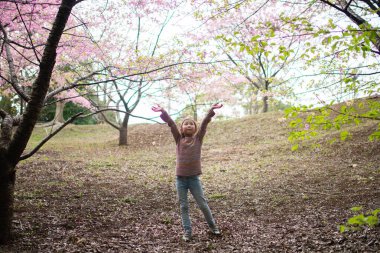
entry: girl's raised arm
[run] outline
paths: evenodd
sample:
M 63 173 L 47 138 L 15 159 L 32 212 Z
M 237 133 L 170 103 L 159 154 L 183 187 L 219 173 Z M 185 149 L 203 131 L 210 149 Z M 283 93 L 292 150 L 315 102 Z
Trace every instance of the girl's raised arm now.
M 201 141 L 202 141 L 204 136 L 205 136 L 206 130 L 208 124 L 211 120 L 211 119 L 215 114 L 214 109 L 218 109 L 222 107 L 224 105 L 222 104 L 217 103 L 213 105 L 212 106 L 205 118 L 204 118 L 202 122 L 199 130 L 198 135 Z
M 163 121 L 166 122 L 171 129 L 172 134 L 177 144 L 181 136 L 178 130 L 177 126 L 174 121 L 173 121 L 169 115 L 161 106 L 157 105 L 156 106 L 152 106 L 152 110 L 156 112 L 161 112 L 161 114 L 160 116 Z

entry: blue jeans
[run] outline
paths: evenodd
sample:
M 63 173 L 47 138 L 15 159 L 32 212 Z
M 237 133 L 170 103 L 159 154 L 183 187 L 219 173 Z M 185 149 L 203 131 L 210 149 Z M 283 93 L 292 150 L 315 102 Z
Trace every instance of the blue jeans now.
M 206 220 L 209 227 L 214 229 L 215 225 L 215 222 L 210 209 L 205 198 L 200 180 L 198 176 L 183 177 L 177 176 L 176 185 L 178 196 L 181 214 L 182 223 L 183 227 L 186 232 L 192 232 L 190 219 L 189 212 L 188 191 L 190 191 L 202 212 Z

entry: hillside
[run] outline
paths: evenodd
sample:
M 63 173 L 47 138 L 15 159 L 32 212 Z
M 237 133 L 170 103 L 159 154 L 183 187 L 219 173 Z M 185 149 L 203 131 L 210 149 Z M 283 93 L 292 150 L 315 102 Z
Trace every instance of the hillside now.
M 70 126 L 58 135 L 34 156 L 18 166 L 15 200 L 15 237 L 11 245 L 0 249 L 7 252 L 242 252 L 380 252 L 380 227 L 368 228 L 355 232 L 340 234 L 337 227 L 353 215 L 349 208 L 362 205 L 365 211 L 380 208 L 380 192 L 378 187 L 380 176 L 380 142 L 369 142 L 367 136 L 377 126 L 372 122 L 349 128 L 353 133 L 353 140 L 327 145 L 325 140 L 339 134 L 330 132 L 314 140 L 323 144 L 318 149 L 306 145 L 293 153 L 287 137 L 288 130 L 280 112 L 224 121 L 214 121 L 209 125 L 203 148 L 203 172 L 202 179 L 211 209 L 223 233 L 223 237 L 214 237 L 208 233 L 201 214 L 192 200 L 191 213 L 194 238 L 189 244 L 180 240 L 182 230 L 176 197 L 174 172 L 175 160 L 175 145 L 167 125 L 134 125 L 129 130 L 129 147 L 119 147 L 117 143 L 118 133 L 106 125 L 92 126 Z M 46 133 L 44 129 L 36 129 L 29 147 L 37 143 Z

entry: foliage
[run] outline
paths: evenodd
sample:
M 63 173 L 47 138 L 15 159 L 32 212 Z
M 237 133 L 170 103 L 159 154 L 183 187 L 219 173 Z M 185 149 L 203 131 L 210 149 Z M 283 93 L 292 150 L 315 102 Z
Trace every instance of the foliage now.
M 72 102 L 69 102 L 65 104 L 63 115 L 65 120 L 66 120 L 80 112 L 87 112 L 88 110 L 88 109 Z M 92 124 L 96 124 L 96 120 L 92 117 L 87 117 L 83 118 L 79 118 L 77 119 L 72 123 L 79 125 L 85 125 Z
M 39 121 L 46 122 L 48 122 L 54 119 L 56 108 L 55 102 L 51 104 L 47 105 L 43 107 L 39 116 Z
M 351 212 L 352 211 L 357 214 L 348 219 L 345 225 L 341 225 L 339 226 L 339 230 L 341 233 L 351 231 L 356 231 L 365 227 L 374 227 L 379 225 L 379 218 L 380 208 L 370 211 L 365 214 L 361 212 L 359 212 L 363 210 L 362 206 L 358 206 L 351 208 Z
M 71 117 L 80 112 L 87 112 L 88 110 L 89 109 L 78 104 L 74 103 L 70 101 L 65 104 L 63 112 L 63 116 L 65 120 L 69 119 Z M 56 111 L 55 112 L 56 108 L 55 102 L 44 107 L 43 108 L 41 112 L 39 117 L 39 121 L 46 122 L 52 121 L 54 119 Z M 96 120 L 92 117 L 84 117 L 86 118 L 81 118 L 77 119 L 73 122 L 74 124 L 83 125 L 92 124 L 96 124 Z
M 334 105 L 333 102 L 322 107 L 314 109 L 310 106 L 291 107 L 285 110 L 285 117 L 290 120 L 289 127 L 294 130 L 289 133 L 289 141 L 295 143 L 292 148 L 292 150 L 297 150 L 299 146 L 300 142 L 316 137 L 320 131 L 333 130 L 333 129 L 339 132 L 340 138 L 343 141 L 351 138 L 352 134 L 343 127 L 345 125 L 358 125 L 364 121 L 362 120 L 371 120 L 380 121 L 380 102 L 372 98 L 354 100 L 343 103 Z M 371 141 L 380 140 L 380 122 L 377 129 L 368 136 Z M 328 141 L 332 143 L 336 141 L 336 137 Z
M 8 112 L 12 115 L 16 115 L 17 111 L 17 109 L 14 104 L 12 100 L 7 96 L 0 96 L 0 109 L 4 110 Z

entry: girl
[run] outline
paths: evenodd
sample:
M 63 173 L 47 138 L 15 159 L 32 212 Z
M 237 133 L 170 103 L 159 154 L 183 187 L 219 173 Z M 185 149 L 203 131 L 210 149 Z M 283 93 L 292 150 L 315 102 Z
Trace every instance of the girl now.
M 158 105 L 152 107 L 152 110 L 156 112 L 161 112 L 160 118 L 168 124 L 176 143 L 176 185 L 179 201 L 181 213 L 181 217 L 184 230 L 184 234 L 182 238 L 185 241 L 189 241 L 192 235 L 192 231 L 189 213 L 188 193 L 189 189 L 199 207 L 203 213 L 211 232 L 215 235 L 220 235 L 221 233 L 216 224 L 204 195 L 199 177 L 202 173 L 201 168 L 201 146 L 206 132 L 206 128 L 211 119 L 215 114 L 214 109 L 218 109 L 222 107 L 222 104 L 214 104 L 201 124 L 199 130 L 195 121 L 191 119 L 185 119 L 182 123 L 179 131 L 175 123 L 164 109 Z

